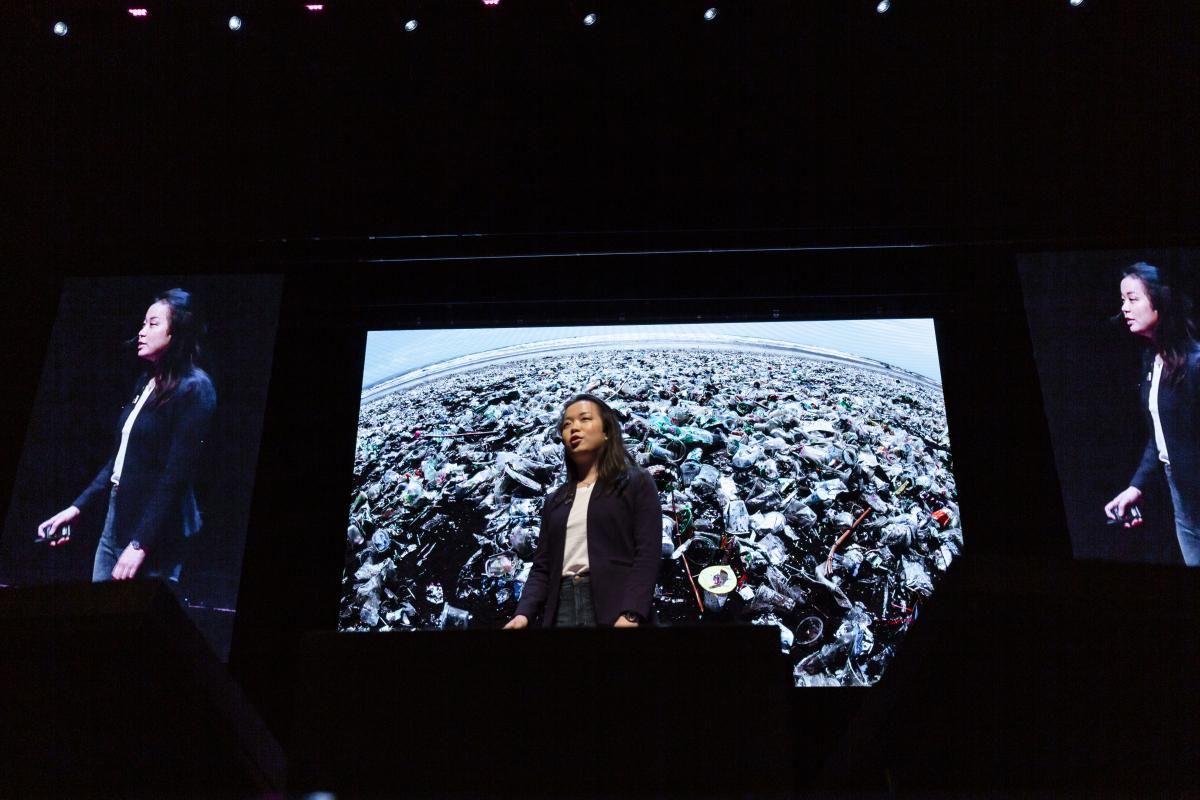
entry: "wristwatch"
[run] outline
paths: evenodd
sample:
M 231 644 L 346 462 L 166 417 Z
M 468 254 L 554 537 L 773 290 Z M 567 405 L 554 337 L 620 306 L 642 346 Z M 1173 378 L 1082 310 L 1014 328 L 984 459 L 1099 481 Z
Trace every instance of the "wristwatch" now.
M 640 615 L 631 611 L 627 611 L 622 614 L 622 616 L 627 622 L 634 623 L 640 623 L 641 619 Z

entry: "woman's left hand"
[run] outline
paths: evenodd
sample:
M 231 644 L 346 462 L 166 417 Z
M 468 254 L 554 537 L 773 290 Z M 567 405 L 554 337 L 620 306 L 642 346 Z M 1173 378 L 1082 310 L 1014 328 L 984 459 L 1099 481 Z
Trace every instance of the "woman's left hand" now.
M 127 546 L 119 558 L 112 574 L 114 580 L 125 580 L 134 578 L 137 571 L 145 559 L 145 551 Z
M 635 628 L 639 626 L 639 622 L 632 622 L 628 620 L 623 616 L 618 616 L 614 624 L 614 628 Z

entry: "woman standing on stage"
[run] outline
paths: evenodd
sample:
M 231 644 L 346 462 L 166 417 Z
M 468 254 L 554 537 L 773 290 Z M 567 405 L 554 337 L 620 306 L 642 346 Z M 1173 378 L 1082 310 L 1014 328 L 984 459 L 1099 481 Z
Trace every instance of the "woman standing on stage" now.
M 1177 536 L 1186 565 L 1200 566 L 1200 348 L 1194 338 L 1187 297 L 1166 283 L 1157 268 L 1141 262 L 1126 269 L 1120 285 L 1122 318 L 1131 333 L 1148 339 L 1153 355 L 1147 354 L 1141 391 L 1149 432 L 1142 459 L 1130 485 L 1104 507 L 1108 518 L 1123 520 L 1125 528 L 1142 524 L 1140 517 L 1129 518 L 1130 509 L 1141 505 L 1144 487 L 1160 470 L 1165 474 L 1171 495 Z
M 107 511 L 93 566 L 92 581 L 125 580 L 141 575 L 179 579 L 181 543 L 201 528 L 193 485 L 201 449 L 215 409 L 216 393 L 209 376 L 197 365 L 204 325 L 189 293 L 177 287 L 159 294 L 147 311 L 136 341 L 137 354 L 147 365 L 131 400 L 121 410 L 113 455 L 93 481 L 71 505 L 38 526 L 38 537 L 51 537 L 51 547 L 68 543 L 70 536 L 59 531 L 107 497 Z
M 543 627 L 597 626 L 634 627 L 652 620 L 651 604 L 661 557 L 661 510 L 656 485 L 648 472 L 636 466 L 624 447 L 620 422 L 614 411 L 598 397 L 583 393 L 566 402 L 558 424 L 567 466 L 567 481 L 547 498 L 542 511 L 540 537 L 528 580 L 523 589 L 515 616 L 504 627 L 508 629 L 524 628 L 540 617 Z

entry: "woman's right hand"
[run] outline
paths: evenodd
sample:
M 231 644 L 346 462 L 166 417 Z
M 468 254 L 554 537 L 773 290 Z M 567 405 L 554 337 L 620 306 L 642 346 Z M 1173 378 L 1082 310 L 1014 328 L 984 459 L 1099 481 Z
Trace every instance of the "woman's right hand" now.
M 1130 486 L 1120 493 L 1104 507 L 1105 515 L 1112 520 L 1124 518 L 1131 507 L 1140 506 L 1144 494 L 1138 488 Z M 1141 525 L 1143 520 L 1140 516 L 1122 524 L 1127 528 Z
M 58 530 L 60 526 L 74 522 L 80 515 L 80 509 L 73 505 L 56 514 L 38 526 L 37 534 L 39 538 L 53 536 Z M 50 548 L 69 542 L 70 538 L 69 534 L 64 533 L 62 537 L 49 543 Z
M 528 618 L 522 614 L 518 614 L 502 627 L 503 630 L 514 629 L 522 629 L 527 627 L 529 623 Z

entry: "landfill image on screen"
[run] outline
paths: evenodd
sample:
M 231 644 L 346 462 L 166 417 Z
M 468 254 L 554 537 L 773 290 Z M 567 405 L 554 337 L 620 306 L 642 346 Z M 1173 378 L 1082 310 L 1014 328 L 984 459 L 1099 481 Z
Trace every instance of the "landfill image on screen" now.
M 653 603 L 658 625 L 758 624 L 778 627 L 780 647 L 792 657 L 796 686 L 871 685 L 879 680 L 911 625 L 963 544 L 933 323 L 927 319 L 490 329 L 377 331 L 368 335 L 339 618 L 340 631 L 499 628 L 513 616 L 537 546 L 543 500 L 567 478 L 557 424 L 565 401 L 584 391 L 602 398 L 618 413 L 627 450 L 658 486 L 662 520 L 661 566 Z

